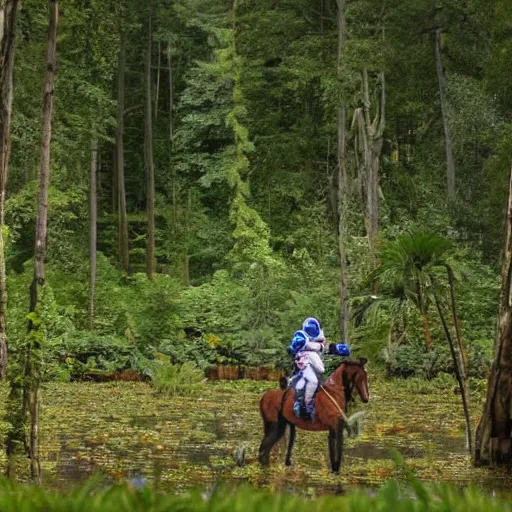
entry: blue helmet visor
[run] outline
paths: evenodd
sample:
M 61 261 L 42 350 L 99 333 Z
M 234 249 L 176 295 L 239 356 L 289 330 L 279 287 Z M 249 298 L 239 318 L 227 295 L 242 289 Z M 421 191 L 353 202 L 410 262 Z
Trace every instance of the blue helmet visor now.
M 320 325 L 319 321 L 315 318 L 310 317 L 305 320 L 303 324 L 303 329 L 307 334 L 309 337 L 314 338 L 318 337 L 320 334 Z

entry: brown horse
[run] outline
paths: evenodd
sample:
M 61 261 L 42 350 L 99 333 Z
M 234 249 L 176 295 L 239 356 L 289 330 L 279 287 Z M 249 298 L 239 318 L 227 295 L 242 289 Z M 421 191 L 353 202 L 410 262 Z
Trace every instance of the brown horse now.
M 296 417 L 293 411 L 294 396 L 293 389 L 267 391 L 260 400 L 260 411 L 264 424 L 264 437 L 259 450 L 259 460 L 261 464 L 268 465 L 270 452 L 273 447 L 284 435 L 287 425 L 290 425 L 290 434 L 286 456 L 285 464 L 290 466 L 296 427 L 310 431 L 329 431 L 328 443 L 331 466 L 332 470 L 337 473 L 341 464 L 343 444 L 343 429 L 346 425 L 346 408 L 355 387 L 363 403 L 367 403 L 369 399 L 369 392 L 367 374 L 365 366 L 367 359 L 360 358 L 356 361 L 344 361 L 322 385 L 316 395 L 315 402 L 316 416 L 315 421 L 301 419 Z

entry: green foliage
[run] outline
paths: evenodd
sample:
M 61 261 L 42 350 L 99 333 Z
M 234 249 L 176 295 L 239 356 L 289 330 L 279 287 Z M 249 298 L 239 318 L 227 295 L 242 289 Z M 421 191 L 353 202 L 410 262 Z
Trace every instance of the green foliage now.
M 450 368 L 432 301 L 434 290 L 448 309 L 443 263 L 453 264 L 459 317 L 474 376 L 484 374 L 491 356 L 498 291 L 498 272 L 502 242 L 502 212 L 506 198 L 512 141 L 508 71 L 512 12 L 506 0 L 442 1 L 442 8 L 426 0 L 379 3 L 355 0 L 346 5 L 346 34 L 342 80 L 337 79 L 337 2 L 186 0 L 139 2 L 68 1 L 60 21 L 52 146 L 52 184 L 49 201 L 47 292 L 42 319 L 45 340 L 43 354 L 45 378 L 66 378 L 93 369 L 143 368 L 160 352 L 180 364 L 191 360 L 202 369 L 215 364 L 287 366 L 286 344 L 305 316 L 317 315 L 331 341 L 339 340 L 339 266 L 336 234 L 337 108 L 341 100 L 347 109 L 347 268 L 352 316 L 348 336 L 353 352 L 370 357 L 394 375 L 431 375 Z M 23 350 L 26 334 L 27 291 L 34 248 L 36 181 L 39 158 L 41 95 L 48 6 L 42 1 L 27 0 L 19 14 L 13 114 L 13 139 L 6 210 L 9 286 L 8 334 L 10 351 Z M 362 176 L 356 175 L 357 158 L 350 121 L 354 108 L 361 105 L 360 70 L 368 69 L 372 109 L 377 95 L 377 72 L 386 72 L 386 125 L 380 169 L 379 268 L 370 276 L 379 283 L 375 290 L 367 278 L 371 266 L 363 217 Z M 143 274 L 146 234 L 146 179 L 144 174 L 143 83 L 141 59 L 149 14 L 153 29 L 153 74 L 157 276 L 149 283 Z M 124 146 L 126 195 L 132 274 L 124 275 L 117 269 L 117 189 L 112 175 L 118 53 L 121 29 L 127 37 Z M 88 182 L 91 138 L 99 141 L 98 194 L 98 266 L 94 332 L 88 332 Z M 447 81 L 448 114 L 457 174 L 457 202 L 449 206 L 445 199 L 445 151 L 431 30 L 442 25 L 442 59 Z M 417 310 L 429 316 L 435 353 L 422 353 L 422 319 Z
M 266 510 L 295 511 L 306 511 L 311 509 L 311 501 L 301 497 L 257 491 L 247 486 L 232 489 L 222 486 L 212 493 L 202 493 L 198 491 L 182 496 L 165 495 L 154 492 L 147 488 L 138 490 L 126 485 L 119 485 L 103 488 L 94 479 L 71 493 L 63 494 L 46 491 L 36 487 L 24 487 L 4 479 L 1 484 L 0 507 L 7 512 L 58 512 L 68 510 L 94 512 L 152 511 L 171 510 L 220 512 L 225 510 L 255 512 Z M 474 488 L 460 490 L 452 486 L 442 485 L 427 487 L 414 478 L 411 470 L 404 467 L 403 472 L 407 485 L 402 485 L 392 480 L 382 487 L 372 496 L 359 492 L 351 493 L 341 497 L 324 497 L 316 499 L 314 507 L 319 512 L 338 510 L 343 511 L 357 510 L 362 512 L 377 510 L 384 512 L 391 511 L 439 512 L 447 510 L 455 512 L 469 510 L 476 512 L 483 511 L 507 511 L 511 509 L 509 502 L 500 498 L 491 499 L 482 492 Z
M 449 240 L 429 232 L 420 232 L 401 236 L 395 241 L 384 244 L 379 250 L 379 265 L 370 277 L 377 279 L 380 285 L 386 286 L 385 292 L 398 299 L 410 299 L 422 309 L 422 302 L 426 297 L 424 288 L 429 277 L 429 273 L 433 267 L 442 264 L 451 245 Z
M 151 365 L 150 373 L 152 384 L 157 391 L 170 397 L 177 396 L 193 396 L 199 394 L 204 380 L 204 373 L 193 364 L 189 362 L 180 365 L 172 364 L 167 361 L 156 361 Z
M 437 347 L 433 350 L 426 352 L 423 344 L 421 345 L 406 345 L 400 346 L 389 351 L 386 358 L 386 365 L 387 371 L 390 376 L 403 377 L 409 377 L 413 376 L 430 379 L 441 371 L 448 371 L 452 368 L 449 360 L 450 356 L 448 350 L 445 346 Z

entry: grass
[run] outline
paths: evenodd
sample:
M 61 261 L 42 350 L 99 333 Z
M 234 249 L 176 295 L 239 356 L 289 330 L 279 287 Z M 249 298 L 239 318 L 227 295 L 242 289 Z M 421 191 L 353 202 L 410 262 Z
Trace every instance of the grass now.
M 167 512 L 175 511 L 234 512 L 259 512 L 272 510 L 282 512 L 352 512 L 368 512 L 377 510 L 381 512 L 442 512 L 446 511 L 455 512 L 506 512 L 512 510 L 510 502 L 503 499 L 492 499 L 475 489 L 458 490 L 450 485 L 426 487 L 412 477 L 407 488 L 391 480 L 373 496 L 366 493 L 353 493 L 339 497 L 323 497 L 313 502 L 301 497 L 257 491 L 247 486 L 234 489 L 224 486 L 207 493 L 198 491 L 179 496 L 158 494 L 147 488 L 136 490 L 127 486 L 100 487 L 92 480 L 70 493 L 55 493 L 35 487 L 17 485 L 5 480 L 0 481 L 0 511 L 7 512 Z

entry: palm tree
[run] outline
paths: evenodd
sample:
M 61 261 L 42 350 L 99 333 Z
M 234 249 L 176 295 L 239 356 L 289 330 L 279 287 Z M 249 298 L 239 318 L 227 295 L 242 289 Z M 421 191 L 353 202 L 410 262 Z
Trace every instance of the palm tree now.
M 471 452 L 471 428 L 469 412 L 469 397 L 466 367 L 467 357 L 461 334 L 456 307 L 454 287 L 455 277 L 451 261 L 452 245 L 450 241 L 438 235 L 426 231 L 404 235 L 395 240 L 382 245 L 378 253 L 379 266 L 369 275 L 370 279 L 384 297 L 395 297 L 401 305 L 405 299 L 409 301 L 419 310 L 424 333 L 427 351 L 432 349 L 432 341 L 430 327 L 429 306 L 434 304 L 449 346 L 453 362 L 455 375 L 459 385 L 466 424 L 466 448 Z M 445 313 L 447 301 L 455 331 L 456 346 Z
M 419 311 L 421 318 L 427 350 L 432 350 L 432 342 L 430 328 L 430 320 L 428 311 L 432 297 L 429 291 L 431 284 L 431 268 L 436 267 L 450 248 L 450 241 L 430 233 L 416 233 L 402 236 L 395 241 L 383 244 L 379 250 L 378 256 L 379 266 L 370 274 L 370 279 L 380 288 L 384 289 L 387 294 L 412 301 Z

